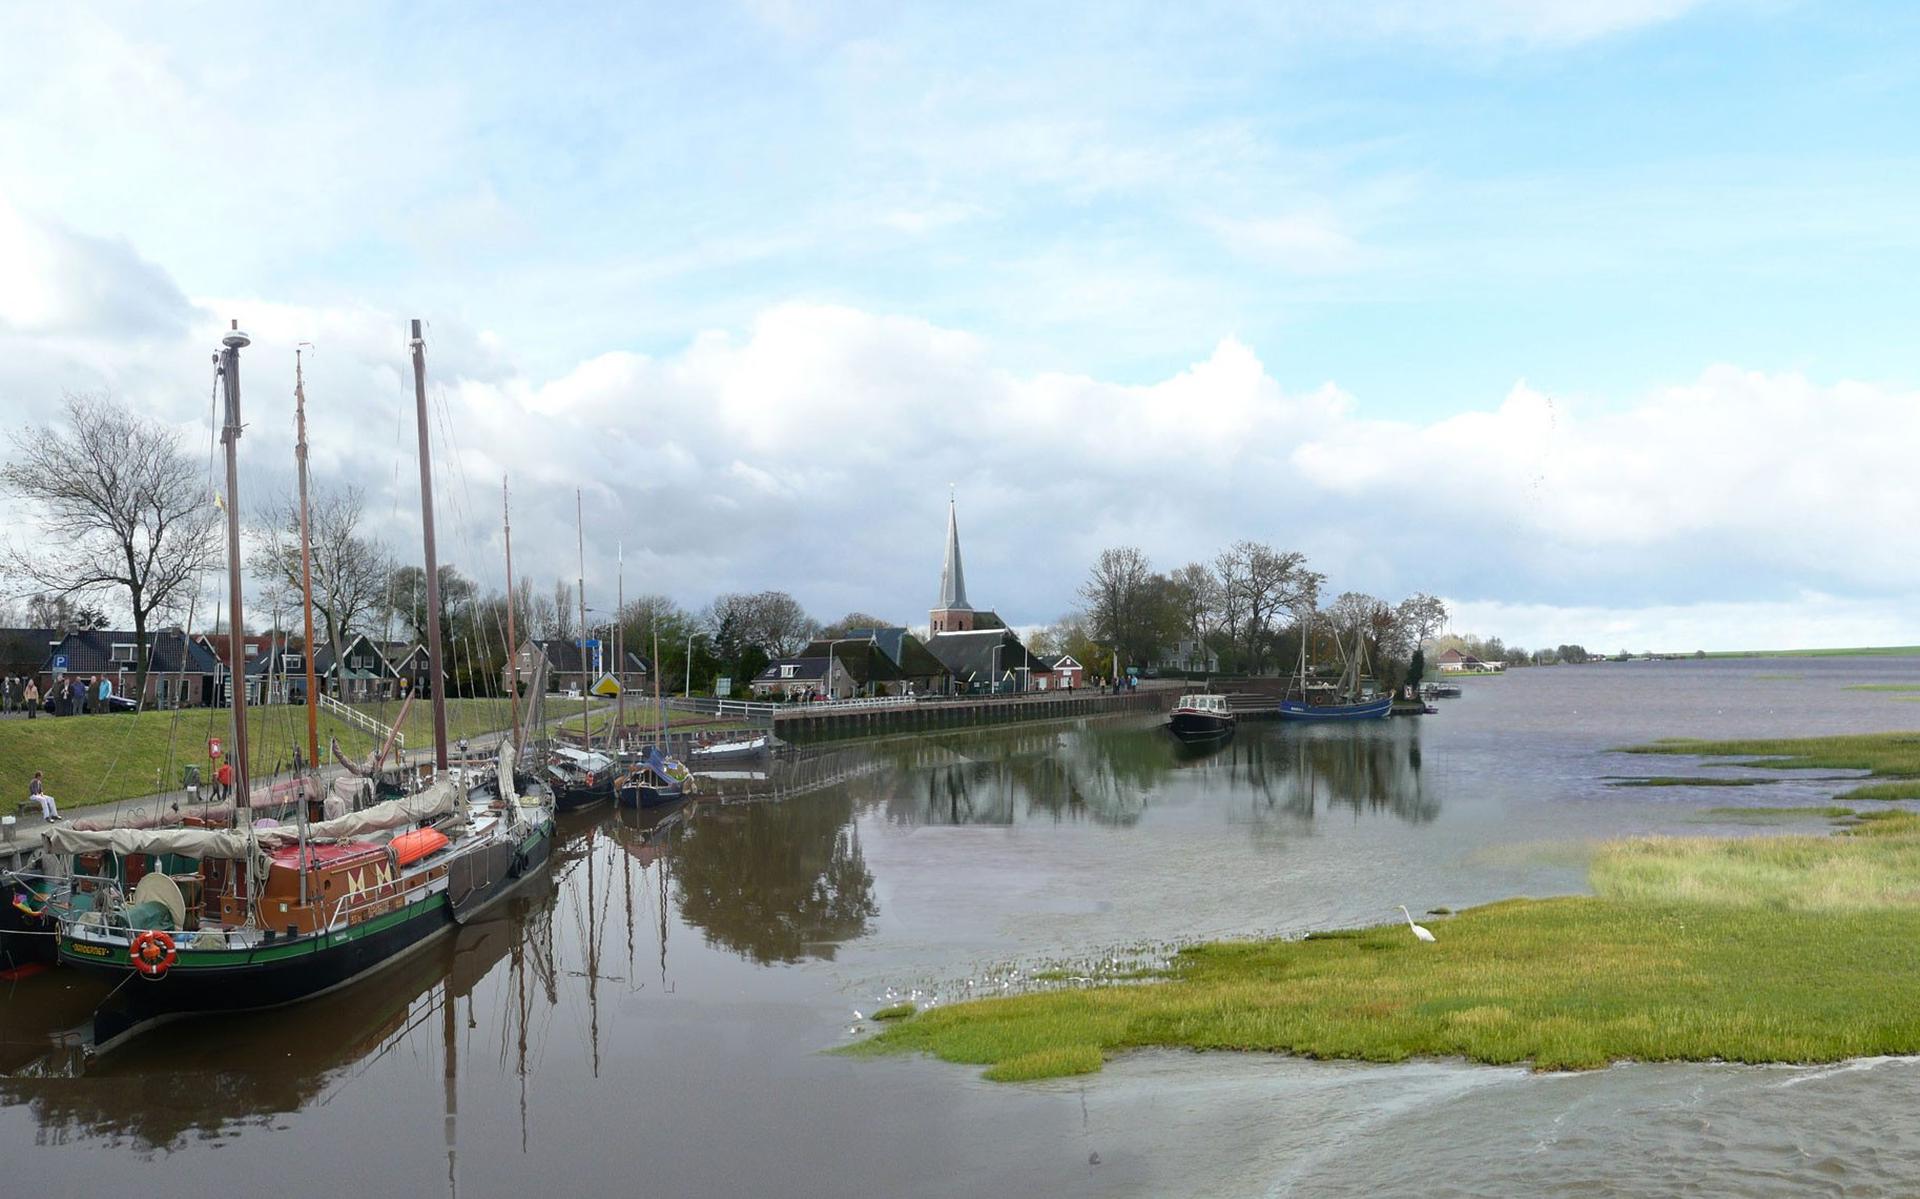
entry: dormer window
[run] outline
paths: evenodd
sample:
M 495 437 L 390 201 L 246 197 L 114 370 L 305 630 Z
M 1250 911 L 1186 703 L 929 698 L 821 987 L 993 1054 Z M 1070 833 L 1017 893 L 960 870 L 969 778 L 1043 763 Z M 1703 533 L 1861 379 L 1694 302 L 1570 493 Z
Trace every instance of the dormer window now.
M 137 646 L 133 643 L 113 643 L 111 647 L 110 660 L 116 663 L 125 663 L 130 664 L 136 661 Z
M 794 665 L 781 665 L 781 678 L 788 679 L 797 677 L 798 666 Z
M 281 666 L 284 671 L 297 671 L 304 670 L 304 659 L 302 654 L 286 653 L 282 655 Z

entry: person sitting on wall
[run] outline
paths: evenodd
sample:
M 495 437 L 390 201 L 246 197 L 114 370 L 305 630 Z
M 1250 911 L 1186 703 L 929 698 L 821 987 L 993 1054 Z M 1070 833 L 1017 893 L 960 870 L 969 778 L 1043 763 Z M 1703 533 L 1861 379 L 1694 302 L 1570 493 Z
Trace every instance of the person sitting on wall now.
M 29 799 L 39 806 L 42 816 L 49 822 L 60 822 L 63 818 L 59 815 L 55 799 L 44 790 L 43 772 L 35 771 L 29 785 Z

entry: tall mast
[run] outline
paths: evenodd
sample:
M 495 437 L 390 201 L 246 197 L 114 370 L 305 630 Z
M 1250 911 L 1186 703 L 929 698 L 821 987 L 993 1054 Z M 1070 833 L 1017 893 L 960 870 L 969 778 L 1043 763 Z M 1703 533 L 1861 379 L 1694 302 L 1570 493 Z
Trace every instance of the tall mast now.
M 590 713 L 591 686 L 588 682 L 586 609 L 584 602 L 584 543 L 581 492 L 576 488 L 576 526 L 580 573 L 577 582 L 577 597 L 579 609 L 579 658 L 581 667 L 583 712 L 583 743 L 586 750 L 591 750 Z
M 228 675 L 232 722 L 232 742 L 236 811 L 250 808 L 249 763 L 244 675 L 246 661 L 240 565 L 240 548 L 237 447 L 242 430 L 239 372 L 240 350 L 250 344 L 250 338 L 238 329 L 235 319 L 222 343 L 220 359 L 225 395 L 225 421 L 221 438 L 225 454 L 228 561 L 230 665 Z
M 520 748 L 520 733 L 517 698 L 517 643 L 513 608 L 515 600 L 512 574 L 510 504 L 506 477 L 503 475 L 503 526 L 505 546 L 507 603 L 507 671 L 513 745 L 517 761 Z
M 296 346 L 296 405 L 298 481 L 300 512 L 302 586 L 304 625 L 303 654 L 308 735 L 308 766 L 313 769 L 319 764 L 317 719 L 318 705 L 314 660 L 314 628 L 311 571 L 310 520 L 308 485 L 308 448 L 304 410 L 304 390 L 300 348 Z
M 613 651 L 615 656 L 614 676 L 619 687 L 616 696 L 616 737 L 614 742 L 616 752 L 625 739 L 624 716 L 624 684 L 619 682 L 624 674 L 624 554 L 623 544 L 618 547 L 617 600 Z
M 442 772 L 448 768 L 447 720 L 443 689 L 442 648 L 439 618 L 440 602 L 435 538 L 429 426 L 425 387 L 424 343 L 419 318 L 411 320 L 411 348 L 416 397 L 425 563 L 429 667 L 428 680 L 431 692 L 435 747 L 435 767 Z

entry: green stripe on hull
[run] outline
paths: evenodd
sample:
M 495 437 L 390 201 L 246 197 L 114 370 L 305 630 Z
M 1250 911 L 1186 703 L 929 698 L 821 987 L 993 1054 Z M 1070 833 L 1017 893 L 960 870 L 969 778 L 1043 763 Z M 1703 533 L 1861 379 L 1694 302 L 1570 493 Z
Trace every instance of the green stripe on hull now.
M 444 892 L 395 912 L 384 914 L 340 931 L 241 950 L 180 947 L 171 970 L 217 969 L 269 963 L 315 954 L 386 930 L 411 920 L 444 915 L 447 900 Z M 111 966 L 132 970 L 130 948 L 107 946 L 63 936 L 60 945 L 61 957 L 78 965 Z

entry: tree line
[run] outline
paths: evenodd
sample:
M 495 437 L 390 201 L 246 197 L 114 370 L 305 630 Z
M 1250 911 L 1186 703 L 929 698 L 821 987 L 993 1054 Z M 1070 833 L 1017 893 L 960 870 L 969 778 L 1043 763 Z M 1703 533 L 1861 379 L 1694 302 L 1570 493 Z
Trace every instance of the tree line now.
M 1364 642 L 1378 674 L 1404 674 L 1420 648 L 1446 625 L 1448 614 L 1443 601 L 1421 592 L 1395 603 L 1353 590 L 1326 599 L 1327 577 L 1309 567 L 1305 554 L 1241 539 L 1209 559 L 1157 573 L 1142 550 L 1125 545 L 1100 552 L 1078 592 L 1083 606 L 1036 639 L 1044 652 L 1069 652 L 1096 674 L 1180 659 L 1169 651 L 1184 642 L 1202 662 L 1217 660 L 1219 673 L 1260 674 L 1291 668 L 1306 637 L 1309 657 L 1324 664 L 1338 659 L 1334 639 L 1348 647 Z

